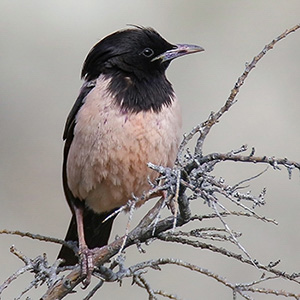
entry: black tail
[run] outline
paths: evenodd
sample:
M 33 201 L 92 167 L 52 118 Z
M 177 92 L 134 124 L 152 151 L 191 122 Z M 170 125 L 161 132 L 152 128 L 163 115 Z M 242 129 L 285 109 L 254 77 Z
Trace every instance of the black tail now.
M 97 214 L 92 211 L 88 209 L 85 209 L 83 218 L 84 226 L 85 240 L 89 249 L 100 247 L 107 245 L 111 230 L 112 226 L 115 216 L 112 217 L 103 223 L 103 222 L 112 212 Z M 61 266 L 69 266 L 74 265 L 78 263 L 78 258 L 72 250 L 63 245 L 59 253 L 58 258 L 65 259 Z M 77 227 L 75 217 L 73 214 L 66 236 L 65 241 L 74 241 L 78 243 Z

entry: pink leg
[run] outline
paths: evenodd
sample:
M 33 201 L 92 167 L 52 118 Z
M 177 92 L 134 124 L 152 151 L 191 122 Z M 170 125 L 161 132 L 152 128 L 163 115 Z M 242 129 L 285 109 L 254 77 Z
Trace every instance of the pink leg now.
M 84 288 L 86 288 L 90 283 L 92 274 L 94 267 L 93 258 L 93 254 L 92 250 L 89 249 L 85 241 L 84 231 L 83 216 L 83 208 L 78 208 L 74 206 L 75 216 L 76 217 L 77 229 L 79 244 L 79 248 L 80 260 L 82 276 L 86 277 L 83 283 Z

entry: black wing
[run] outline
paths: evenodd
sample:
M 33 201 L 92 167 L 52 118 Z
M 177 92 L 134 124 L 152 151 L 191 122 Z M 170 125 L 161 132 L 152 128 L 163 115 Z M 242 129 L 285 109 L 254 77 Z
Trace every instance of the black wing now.
M 65 141 L 63 159 L 63 186 L 66 198 L 71 209 L 73 212 L 73 205 L 80 205 L 80 200 L 76 199 L 73 195 L 68 186 L 67 177 L 67 170 L 66 172 L 68 154 L 74 135 L 74 129 L 76 122 L 76 116 L 79 110 L 84 103 L 86 97 L 95 86 L 96 81 L 91 81 L 83 84 L 82 89 L 81 87 L 80 93 L 69 114 L 66 122 L 63 137 Z
M 63 136 L 63 140 L 67 139 L 71 136 L 73 136 L 73 132 L 75 124 L 76 118 L 76 116 L 79 110 L 84 103 L 86 97 L 89 93 L 95 86 L 96 85 L 96 81 L 94 79 L 93 81 L 85 82 L 82 87 L 80 91 L 80 93 L 71 110 L 67 118 L 64 130 Z

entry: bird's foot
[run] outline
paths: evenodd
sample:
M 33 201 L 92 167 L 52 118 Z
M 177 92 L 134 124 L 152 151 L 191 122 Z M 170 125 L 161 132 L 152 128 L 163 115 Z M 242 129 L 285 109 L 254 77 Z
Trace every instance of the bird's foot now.
M 83 289 L 88 288 L 86 287 L 90 284 L 92 275 L 94 268 L 94 264 L 93 259 L 94 249 L 90 249 L 86 246 L 82 248 L 79 253 L 80 255 L 81 275 L 84 279 L 82 283 L 83 283 Z

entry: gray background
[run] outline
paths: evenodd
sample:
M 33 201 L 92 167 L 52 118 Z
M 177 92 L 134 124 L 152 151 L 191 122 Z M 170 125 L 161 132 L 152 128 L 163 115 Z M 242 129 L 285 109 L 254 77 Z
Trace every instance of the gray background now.
M 15 229 L 64 238 L 71 214 L 63 196 L 61 183 L 62 131 L 66 117 L 76 97 L 81 84 L 79 76 L 82 63 L 89 49 L 102 37 L 129 24 L 136 24 L 155 27 L 169 42 L 199 44 L 205 48 L 205 52 L 176 60 L 168 70 L 168 78 L 173 84 L 182 104 L 185 132 L 208 117 L 210 111 L 216 111 L 225 101 L 238 76 L 242 73 L 245 64 L 276 36 L 300 21 L 300 4 L 299 0 L 253 1 L 79 1 L 0 1 L 0 61 L 1 65 L 0 80 L 0 228 Z M 285 157 L 299 161 L 300 139 L 299 135 L 300 55 L 300 31 L 293 34 L 276 46 L 255 68 L 238 96 L 239 101 L 212 131 L 206 142 L 205 151 L 228 151 L 246 143 L 251 147 L 255 145 L 258 155 Z M 227 220 L 232 229 L 245 232 L 240 241 L 252 256 L 264 263 L 282 258 L 279 268 L 288 272 L 299 271 L 299 199 L 300 193 L 299 172 L 295 171 L 292 180 L 288 179 L 287 170 L 274 171 L 270 168 L 263 176 L 251 184 L 250 190 L 258 194 L 263 187 L 267 187 L 267 206 L 257 209 L 259 213 L 274 218 L 279 222 L 279 226 L 241 218 Z M 146 247 L 147 253 L 143 255 L 133 248 L 127 251 L 127 264 L 158 257 L 175 257 L 192 262 L 226 277 L 231 281 L 243 282 L 255 280 L 262 274 L 258 271 L 209 252 L 156 242 Z M 201 275 L 171 266 L 163 268 L 164 272 L 150 271 L 148 277 L 153 288 L 175 293 L 186 299 L 226 299 L 232 299 L 231 291 L 212 280 Z M 9 247 L 13 244 L 31 258 L 44 252 L 48 253 L 50 262 L 54 260 L 58 251 L 57 246 L 36 241 L 1 235 L 0 240 L 0 283 L 23 264 L 9 252 Z M 121 288 L 115 283 L 105 285 L 101 292 L 101 299 L 147 299 L 146 293 L 125 279 Z M 266 168 L 260 165 L 250 166 L 226 162 L 222 167 L 217 168 L 215 174 L 224 176 L 229 184 L 256 174 Z M 11 299 L 30 283 L 31 276 L 25 275 L 3 294 L 3 299 Z M 119 216 L 112 236 L 123 234 L 127 216 Z M 194 213 L 207 213 L 209 210 L 200 200 L 193 204 Z M 149 204 L 135 215 L 134 222 L 149 208 Z M 85 292 L 80 292 L 71 299 L 82 299 Z M 37 300 L 39 293 L 32 293 L 32 298 Z M 258 295 L 254 299 L 272 299 Z M 290 286 L 286 283 L 276 288 Z M 207 222 L 198 226 L 212 225 Z

